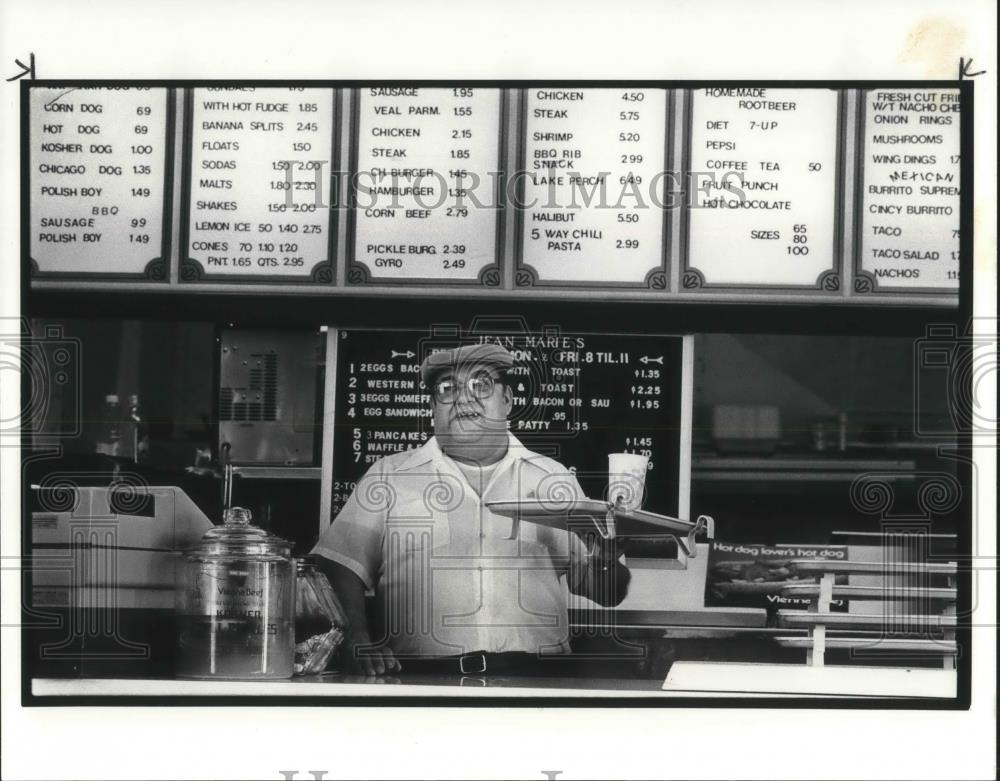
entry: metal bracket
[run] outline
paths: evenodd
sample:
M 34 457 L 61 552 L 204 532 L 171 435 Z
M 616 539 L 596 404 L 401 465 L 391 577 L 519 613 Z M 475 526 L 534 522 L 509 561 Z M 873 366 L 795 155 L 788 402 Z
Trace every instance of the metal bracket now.
M 677 538 L 678 544 L 682 547 L 689 558 L 697 558 L 697 547 L 696 536 L 704 530 L 710 539 L 714 537 L 714 519 L 709 516 L 704 515 L 700 515 L 687 535 L 683 539 Z
M 615 516 L 615 507 L 609 507 L 605 517 L 605 528 L 601 529 L 600 525 L 597 523 L 597 519 L 593 517 L 594 524 L 597 529 L 598 533 L 603 539 L 608 540 L 614 539 L 616 535 Z

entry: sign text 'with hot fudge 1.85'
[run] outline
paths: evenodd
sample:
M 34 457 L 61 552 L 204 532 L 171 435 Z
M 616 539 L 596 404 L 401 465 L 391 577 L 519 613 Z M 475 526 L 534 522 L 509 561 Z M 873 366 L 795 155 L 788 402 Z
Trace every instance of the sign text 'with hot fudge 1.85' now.
M 182 278 L 192 280 L 207 277 L 227 279 L 310 279 L 325 271 L 326 281 L 332 280 L 331 214 L 323 184 L 331 181 L 334 135 L 335 93 L 333 89 L 289 88 L 239 88 L 215 87 L 192 89 L 190 112 L 189 204 L 186 255 L 182 265 Z

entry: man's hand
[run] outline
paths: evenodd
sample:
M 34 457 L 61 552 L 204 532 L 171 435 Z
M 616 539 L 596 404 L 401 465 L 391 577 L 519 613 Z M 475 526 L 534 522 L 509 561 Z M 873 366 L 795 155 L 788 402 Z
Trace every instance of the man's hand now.
M 610 607 L 620 604 L 625 599 L 632 573 L 619 560 L 620 553 L 616 539 L 604 539 L 594 534 L 580 534 L 589 550 L 584 562 L 579 562 L 571 573 L 569 584 L 570 591 L 585 597 L 603 606 Z
M 371 640 L 366 631 L 349 631 L 344 642 L 342 657 L 350 673 L 368 676 L 381 675 L 402 670 L 400 665 L 387 645 L 376 646 Z
M 342 565 L 327 560 L 320 557 L 320 567 L 327 576 L 335 593 L 339 599 L 349 622 L 340 656 L 350 673 L 368 676 L 380 675 L 402 669 L 387 645 L 376 645 L 370 640 L 364 601 L 364 585 L 357 575 Z

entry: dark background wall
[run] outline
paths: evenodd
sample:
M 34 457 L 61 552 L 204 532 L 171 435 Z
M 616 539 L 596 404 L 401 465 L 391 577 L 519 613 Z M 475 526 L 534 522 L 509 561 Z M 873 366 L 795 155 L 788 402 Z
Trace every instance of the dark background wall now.
M 746 480 L 722 484 L 700 479 L 699 459 L 728 457 L 712 438 L 713 409 L 717 405 L 772 405 L 779 410 L 780 438 L 768 451 L 749 455 L 763 465 L 776 458 L 904 459 L 916 469 L 954 472 L 954 463 L 930 451 L 905 450 L 912 439 L 916 388 L 921 385 L 920 414 L 937 419 L 947 419 L 947 398 L 943 386 L 923 384 L 915 367 L 915 340 L 911 337 L 831 336 L 742 334 L 705 334 L 696 336 L 695 353 L 693 512 L 715 515 L 722 539 L 767 542 L 826 541 L 833 529 L 877 529 L 878 520 L 857 511 L 848 499 L 849 481 L 776 481 L 765 468 Z M 217 325 L 211 322 L 92 319 L 44 319 L 33 323 L 38 334 L 44 326 L 59 325 L 65 338 L 79 344 L 79 391 L 82 419 L 81 436 L 63 441 L 66 455 L 86 459 L 94 450 L 94 438 L 105 394 L 117 393 L 124 403 L 130 393 L 139 393 L 142 412 L 150 427 L 150 457 L 146 468 L 159 480 L 183 485 L 213 520 L 219 515 L 218 479 L 193 480 L 184 470 L 195 463 L 197 451 L 210 450 L 217 457 L 217 432 L 214 414 L 218 370 Z M 260 523 L 295 538 L 314 533 L 319 481 L 297 486 L 284 481 L 246 481 L 241 501 L 254 505 Z M 841 412 L 846 413 L 854 452 L 817 454 L 812 450 L 814 425 L 824 423 L 832 428 Z M 55 391 L 48 409 L 50 417 L 69 414 Z M 937 530 L 949 530 L 949 519 L 936 519 Z M 303 330 L 303 338 L 316 338 L 314 329 Z

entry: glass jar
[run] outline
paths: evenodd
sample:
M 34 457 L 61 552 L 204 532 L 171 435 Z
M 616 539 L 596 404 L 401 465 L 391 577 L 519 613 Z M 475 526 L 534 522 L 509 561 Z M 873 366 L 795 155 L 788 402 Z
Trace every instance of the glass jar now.
M 296 559 L 296 599 L 294 672 L 298 675 L 318 674 L 324 671 L 333 655 L 342 644 L 348 623 L 346 615 L 327 578 L 318 568 L 316 558 L 311 555 Z
M 251 512 L 239 507 L 225 510 L 225 523 L 206 533 L 199 544 L 187 552 L 178 568 L 177 590 L 178 650 L 177 674 L 182 677 L 243 680 L 289 678 L 293 671 L 295 596 L 295 573 L 290 543 L 250 524 Z

